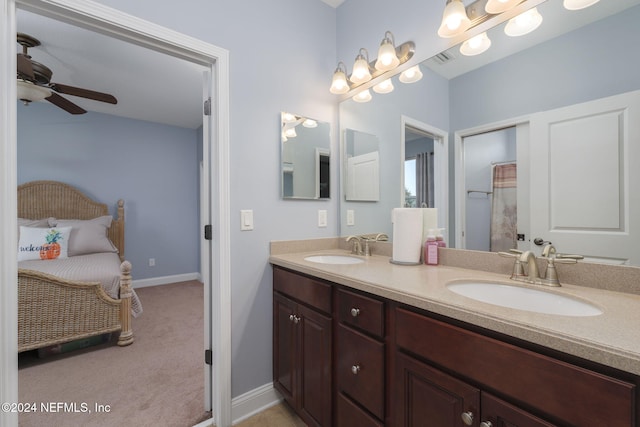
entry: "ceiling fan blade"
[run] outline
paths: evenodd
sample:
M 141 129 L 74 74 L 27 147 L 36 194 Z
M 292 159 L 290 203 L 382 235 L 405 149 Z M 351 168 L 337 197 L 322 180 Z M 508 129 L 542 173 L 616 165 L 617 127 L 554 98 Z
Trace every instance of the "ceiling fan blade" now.
M 52 89 L 58 92 L 65 94 L 72 95 L 94 100 L 112 104 L 117 104 L 117 99 L 113 96 L 109 94 L 93 91 L 57 83 L 52 83 L 48 86 Z
M 28 57 L 22 54 L 18 53 L 17 56 L 17 73 L 29 78 L 30 80 L 34 80 L 35 78 L 32 64 Z
M 83 114 L 87 112 L 77 105 L 54 92 L 50 96 L 44 99 L 72 114 Z

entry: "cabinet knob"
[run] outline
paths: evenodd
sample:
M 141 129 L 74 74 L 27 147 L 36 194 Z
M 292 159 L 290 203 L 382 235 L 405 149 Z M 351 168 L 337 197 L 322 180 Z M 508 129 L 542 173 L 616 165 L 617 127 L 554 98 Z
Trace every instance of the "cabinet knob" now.
M 480 427 L 491 427 L 493 426 L 491 422 L 489 421 L 485 421 L 480 423 Z
M 352 316 L 353 317 L 357 317 L 360 313 L 360 309 L 356 308 L 352 308 L 350 312 Z
M 463 423 L 468 426 L 472 426 L 473 424 L 474 416 L 472 412 L 470 411 L 469 411 L 462 413 L 461 416 Z
M 355 375 L 357 375 L 358 374 L 360 370 L 360 366 L 358 365 L 353 365 L 351 368 L 352 373 Z
M 299 317 L 293 314 L 292 313 L 289 317 L 290 321 L 294 322 L 295 324 L 299 323 L 300 319 Z

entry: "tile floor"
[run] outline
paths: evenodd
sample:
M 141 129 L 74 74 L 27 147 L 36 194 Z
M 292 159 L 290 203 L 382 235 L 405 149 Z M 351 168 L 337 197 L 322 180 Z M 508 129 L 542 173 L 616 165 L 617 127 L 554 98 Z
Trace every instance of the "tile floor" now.
M 281 403 L 259 413 L 236 425 L 235 427 L 305 427 L 306 425 L 301 419 L 297 417 L 289 407 L 285 403 Z

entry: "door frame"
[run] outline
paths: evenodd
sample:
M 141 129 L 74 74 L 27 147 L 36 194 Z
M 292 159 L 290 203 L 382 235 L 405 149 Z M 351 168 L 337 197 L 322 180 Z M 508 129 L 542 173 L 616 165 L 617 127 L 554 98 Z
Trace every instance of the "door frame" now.
M 16 7 L 127 41 L 215 69 L 209 84 L 216 96 L 213 102 L 212 115 L 208 117 L 211 136 L 208 145 L 204 137 L 204 169 L 209 178 L 209 200 L 204 201 L 209 208 L 213 233 L 216 238 L 211 245 L 211 288 L 209 305 L 212 309 L 211 339 L 213 343 L 212 396 L 210 404 L 213 412 L 213 422 L 220 427 L 231 426 L 231 380 L 230 211 L 229 120 L 229 51 L 89 0 L 0 0 L 0 103 L 3 107 L 0 111 L 0 192 L 3 196 L 3 207 L 0 211 L 0 224 L 6 238 L 0 241 L 0 288 L 0 378 L 0 402 L 18 402 L 17 311 L 17 287 L 5 285 L 15 283 L 17 275 L 17 257 L 15 250 L 17 243 L 17 111 L 15 78 L 16 60 Z M 0 425 L 17 425 L 18 413 L 0 412 Z
M 455 241 L 453 247 L 462 249 L 466 247 L 464 234 L 466 219 L 466 197 L 464 151 L 464 138 L 516 126 L 517 161 L 518 167 L 518 186 L 527 190 L 524 197 L 522 191 L 518 192 L 518 206 L 523 208 L 522 213 L 518 210 L 518 223 L 524 225 L 522 229 L 528 237 L 529 225 L 529 152 L 530 148 L 528 127 L 531 117 L 527 115 L 490 123 L 454 132 L 454 137 L 455 213 Z M 518 250 L 528 250 L 529 245 L 528 241 L 518 243 Z
M 438 209 L 437 214 L 437 219 L 439 227 L 445 229 L 445 233 L 450 236 L 449 223 L 449 134 L 445 131 L 428 124 L 401 114 L 400 159 L 400 193 L 401 195 L 400 206 L 404 206 L 405 200 L 405 188 L 404 184 L 405 168 L 404 169 L 405 160 L 406 126 L 411 127 L 429 134 L 434 138 L 434 203 Z

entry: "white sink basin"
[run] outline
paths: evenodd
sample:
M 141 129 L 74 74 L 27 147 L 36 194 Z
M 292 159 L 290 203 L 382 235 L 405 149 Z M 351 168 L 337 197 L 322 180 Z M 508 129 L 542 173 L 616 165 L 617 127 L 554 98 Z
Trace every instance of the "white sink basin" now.
M 317 255 L 304 258 L 307 261 L 318 263 L 327 264 L 340 264 L 344 265 L 349 264 L 357 264 L 365 262 L 362 259 L 350 256 L 336 255 Z
M 499 306 L 540 313 L 570 316 L 596 316 L 604 313 L 599 309 L 591 304 L 566 296 L 540 290 L 497 283 L 479 282 L 455 282 L 447 285 L 448 289 L 457 294 L 479 301 Z

